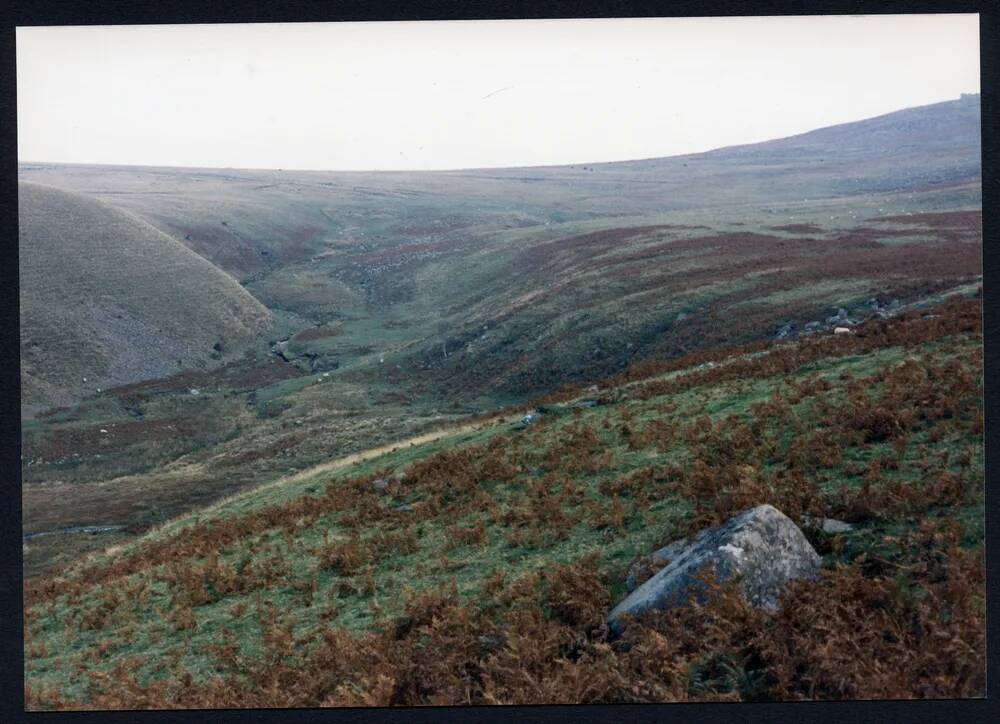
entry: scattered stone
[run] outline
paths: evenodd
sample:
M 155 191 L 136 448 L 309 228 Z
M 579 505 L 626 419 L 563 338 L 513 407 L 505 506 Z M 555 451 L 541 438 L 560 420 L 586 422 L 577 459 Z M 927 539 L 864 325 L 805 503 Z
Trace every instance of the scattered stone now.
M 103 429 L 100 429 L 100 433 L 105 434 L 107 434 L 109 430 L 101 428 Z
M 534 422 L 536 418 L 536 414 L 532 413 L 528 413 L 523 417 L 521 421 L 526 425 L 530 425 Z
M 848 318 L 847 311 L 843 308 L 838 308 L 837 312 L 838 313 L 828 318 L 828 323 L 833 324 L 841 324 L 845 323 Z
M 586 390 L 586 392 L 591 393 L 598 393 L 599 389 L 598 385 L 590 385 Z
M 199 390 L 195 388 L 191 388 L 190 390 L 189 388 L 189 393 L 193 396 L 197 396 L 201 394 Z
M 687 314 L 683 312 L 679 312 L 676 317 L 676 322 L 680 322 L 684 321 L 687 317 L 688 316 Z
M 852 524 L 832 518 L 817 518 L 810 516 L 804 516 L 802 522 L 803 529 L 804 528 L 820 531 L 829 535 L 835 535 L 850 532 L 855 528 Z
M 776 339 L 780 340 L 785 339 L 791 335 L 793 331 L 793 326 L 788 324 L 781 326 L 776 335 Z
M 817 329 L 821 326 L 821 322 L 817 321 L 812 321 L 804 324 L 804 329 L 810 331 Z
M 834 328 L 834 334 L 837 335 L 853 334 L 853 332 L 850 328 L 846 327 L 839 327 Z
M 395 507 L 393 511 L 400 512 L 412 512 L 414 509 L 412 504 L 408 503 L 404 503 Z
M 724 582 L 739 574 L 741 592 L 753 606 L 776 611 L 779 597 L 792 579 L 816 577 L 821 559 L 797 526 L 789 518 L 772 506 L 762 505 L 744 512 L 721 526 L 700 531 L 691 542 L 678 541 L 652 555 L 670 562 L 652 577 L 633 591 L 608 614 L 606 621 L 613 632 L 620 633 L 626 616 L 636 616 L 653 609 L 661 610 L 684 604 L 704 586 L 697 576 L 705 565 L 713 570 L 717 581 Z
M 836 519 L 827 518 L 822 521 L 821 530 L 825 533 L 833 535 L 834 534 L 846 533 L 853 530 L 853 525 Z
M 387 489 L 390 485 L 390 481 L 384 478 L 376 478 L 372 483 L 373 488 L 377 491 L 381 492 Z

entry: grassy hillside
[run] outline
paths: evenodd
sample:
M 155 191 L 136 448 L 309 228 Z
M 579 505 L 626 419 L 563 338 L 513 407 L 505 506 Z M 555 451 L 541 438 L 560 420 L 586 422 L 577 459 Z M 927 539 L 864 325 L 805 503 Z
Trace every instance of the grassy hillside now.
M 975 281 L 981 273 L 981 223 L 976 215 L 920 216 L 945 211 L 977 211 L 981 205 L 978 95 L 769 142 L 673 158 L 578 166 L 433 172 L 309 172 L 34 165 L 20 168 L 21 177 L 75 189 L 136 213 L 237 277 L 255 297 L 293 322 L 288 356 L 306 371 L 348 371 L 354 381 L 380 379 L 441 394 L 461 388 L 464 400 L 495 401 L 541 392 L 566 379 L 612 374 L 644 356 L 679 354 L 700 345 L 772 336 L 789 323 L 798 329 L 845 306 L 852 312 L 874 297 L 904 302 Z
M 270 313 L 230 277 L 182 245 L 142 221 L 91 198 L 23 181 L 19 186 L 22 400 L 31 405 L 122 384 L 161 376 L 187 368 L 205 368 L 219 360 L 241 352 L 269 323 Z
M 840 307 L 855 321 L 892 314 L 953 293 L 972 293 L 981 285 L 982 249 L 978 97 L 904 111 L 777 141 L 683 157 L 568 167 L 399 173 L 357 173 L 22 165 L 19 176 L 73 190 L 142 218 L 236 278 L 272 314 L 273 326 L 257 346 L 218 369 L 189 371 L 87 394 L 82 400 L 43 413 L 23 426 L 26 568 L 31 575 L 113 541 L 127 541 L 154 524 L 242 489 L 295 474 L 315 464 L 415 435 L 473 414 L 520 403 L 567 383 L 586 384 L 646 360 L 670 358 L 714 346 L 803 337 L 831 329 Z M 188 324 L 182 300 L 198 298 L 195 286 L 158 308 Z M 76 309 L 73 298 L 61 298 L 45 309 Z M 83 346 L 66 364 L 84 364 L 91 349 Z M 183 286 L 190 274 L 160 279 Z M 78 533 L 89 525 L 103 528 L 98 536 Z
M 942 306 L 869 321 L 850 335 L 817 334 L 791 342 L 761 342 L 637 364 L 584 398 L 569 390 L 538 402 L 539 421 L 527 426 L 501 413 L 367 458 L 317 468 L 180 518 L 130 542 L 32 582 L 26 591 L 25 650 L 29 709 L 584 702 L 809 698 L 962 697 L 984 694 L 983 443 L 981 304 L 955 297 Z M 773 616 L 748 608 L 730 586 L 720 588 L 703 606 L 649 616 L 612 641 L 599 623 L 620 597 L 629 566 L 660 545 L 760 503 L 772 503 L 802 525 L 825 562 L 820 581 L 795 584 Z M 835 517 L 854 525 L 849 533 L 828 535 L 807 525 L 817 517 Z
M 711 173 L 714 163 L 723 166 L 731 177 L 753 178 L 761 193 L 780 198 L 813 198 L 926 188 L 978 179 L 981 173 L 980 100 L 978 94 L 967 94 L 956 100 L 900 110 L 877 117 L 815 130 L 794 136 L 756 144 L 730 147 L 692 156 L 631 162 L 621 165 L 620 170 L 662 174 L 666 168 L 682 166 L 691 174 Z

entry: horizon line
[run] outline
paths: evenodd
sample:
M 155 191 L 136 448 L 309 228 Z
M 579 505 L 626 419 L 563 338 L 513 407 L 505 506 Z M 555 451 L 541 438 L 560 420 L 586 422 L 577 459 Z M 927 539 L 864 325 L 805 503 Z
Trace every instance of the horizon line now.
M 331 169 L 276 167 L 216 166 L 176 166 L 168 164 L 63 161 L 17 160 L 18 166 L 25 165 L 100 166 L 106 167 L 179 169 L 202 171 L 261 171 L 307 173 L 385 174 L 422 173 L 457 173 L 461 172 L 567 168 L 633 163 L 682 158 L 794 138 L 816 132 L 876 119 L 910 110 L 948 103 L 957 103 L 966 98 L 981 98 L 981 89 L 974 92 L 961 92 L 959 96 L 914 106 L 908 106 L 874 116 L 818 127 L 792 135 L 710 148 L 702 150 L 664 156 L 651 156 L 603 161 L 587 161 L 563 163 L 551 163 L 523 165 L 454 167 L 449 168 L 377 169 Z M 980 110 L 980 128 L 982 123 Z

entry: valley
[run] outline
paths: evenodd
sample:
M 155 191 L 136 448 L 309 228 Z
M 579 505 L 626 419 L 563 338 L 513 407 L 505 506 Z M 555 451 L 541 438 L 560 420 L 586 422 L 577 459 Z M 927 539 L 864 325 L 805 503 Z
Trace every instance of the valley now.
M 410 172 L 342 172 L 21 164 L 22 481 L 28 704 L 32 709 L 383 705 L 978 696 L 983 690 L 982 194 L 978 95 L 782 139 L 678 157 L 556 167 Z M 745 605 L 731 586 L 714 588 L 702 620 L 683 610 L 640 623 L 616 645 L 601 624 L 653 550 L 765 503 L 800 525 L 823 562 L 818 582 L 793 586 L 782 614 L 771 618 Z M 934 631 L 960 642 L 947 660 L 934 649 Z M 868 656 L 833 661 L 829 639 Z M 849 526 L 835 535 L 809 522 L 830 519 Z M 879 663 L 906 656 L 906 665 L 886 674 Z M 651 651 L 664 668 L 645 669 Z

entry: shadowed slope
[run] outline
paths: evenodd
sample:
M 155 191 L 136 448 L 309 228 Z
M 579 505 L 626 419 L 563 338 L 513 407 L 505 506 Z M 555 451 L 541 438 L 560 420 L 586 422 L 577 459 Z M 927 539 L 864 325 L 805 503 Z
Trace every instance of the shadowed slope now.
M 22 402 L 28 405 L 67 399 L 89 390 L 160 376 L 185 368 L 204 368 L 243 349 L 269 323 L 270 313 L 226 273 L 145 222 L 95 200 L 40 185 L 22 182 L 19 187 Z

